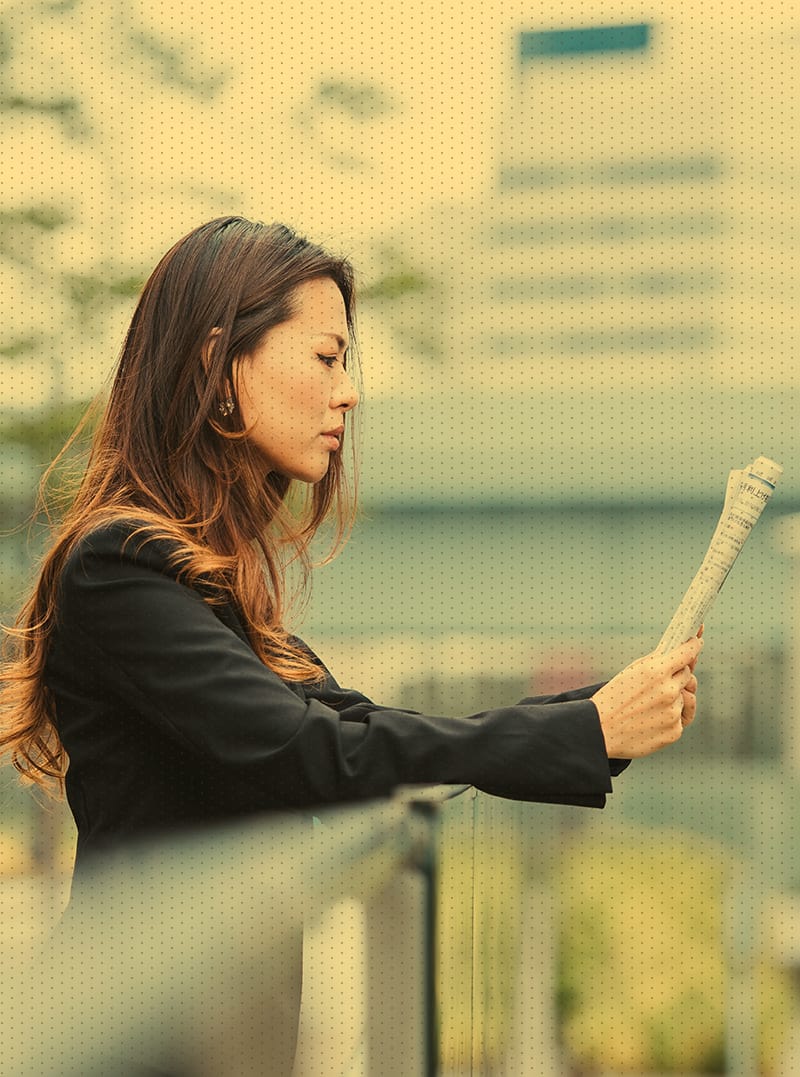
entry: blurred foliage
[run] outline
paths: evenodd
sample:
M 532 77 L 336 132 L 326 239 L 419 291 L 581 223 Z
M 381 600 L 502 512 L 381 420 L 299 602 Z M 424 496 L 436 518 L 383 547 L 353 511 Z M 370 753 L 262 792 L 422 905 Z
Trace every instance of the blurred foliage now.
M 411 270 L 400 270 L 388 273 L 369 285 L 360 290 L 360 297 L 366 300 L 375 299 L 395 299 L 408 294 L 423 291 L 428 287 L 428 282 L 423 276 Z
M 55 206 L 41 204 L 22 210 L 10 210 L 0 211 L 0 256 L 12 262 L 24 266 L 33 265 L 32 255 L 42 234 L 52 233 L 67 222 L 69 218 L 65 211 Z
M 395 245 L 383 244 L 375 252 L 382 272 L 358 291 L 359 301 L 380 307 L 397 348 L 403 353 L 436 361 L 441 360 L 444 350 L 439 321 L 433 315 L 437 300 L 441 299 L 442 291 L 440 284 L 412 265 L 401 248 Z
M 227 74 L 222 71 L 213 71 L 198 63 L 197 57 L 189 55 L 184 48 L 172 46 L 146 32 L 135 32 L 128 35 L 128 47 L 153 66 L 156 77 L 163 82 L 172 83 L 204 100 L 210 100 L 222 89 L 227 80 Z
M 346 113 L 354 120 L 361 121 L 370 120 L 390 112 L 394 107 L 389 96 L 384 90 L 372 83 L 356 83 L 340 80 L 321 81 L 313 97 L 315 104 L 332 104 Z
M 53 206 L 35 206 L 25 210 L 11 211 L 0 211 L 0 230 L 15 229 L 22 225 L 30 225 L 47 232 L 51 232 L 63 225 L 69 219 L 65 211 Z
M 20 358 L 36 350 L 39 345 L 38 339 L 34 337 L 17 337 L 0 347 L 0 356 L 10 359 L 15 359 Z
M 58 119 L 61 123 L 65 133 L 68 137 L 77 138 L 84 136 L 87 132 L 87 126 L 79 102 L 73 99 L 67 98 L 48 102 L 32 101 L 18 95 L 0 96 L 0 109 L 49 116 Z
M 563 1053 L 574 1071 L 583 1074 L 622 1073 L 723 1073 L 730 966 L 723 929 L 723 911 L 729 891 L 745 866 L 720 845 L 685 832 L 604 821 L 602 831 L 583 825 L 557 847 L 552 873 L 558 960 L 558 1010 Z M 526 849 L 534 839 L 510 825 L 502 840 L 490 840 L 463 820 L 449 827 L 440 845 L 437 976 L 441 1063 L 444 1071 L 461 1072 L 467 1060 L 477 1073 L 502 1073 L 518 975 L 521 929 L 519 914 L 526 882 Z M 752 971 L 763 1075 L 777 1073 L 779 1056 L 792 1020 L 794 1001 L 790 973 L 764 960 Z
M 723 934 L 723 904 L 743 865 L 729 852 L 711 841 L 681 832 L 614 823 L 603 828 L 602 842 L 591 830 L 582 830 L 563 850 L 555 885 L 560 913 L 559 975 L 562 1034 L 569 1055 L 583 1072 L 723 1073 L 725 1054 L 725 1023 L 729 970 Z M 755 1003 L 759 1025 L 762 1072 L 772 1073 L 789 1023 L 794 1002 L 789 974 L 765 962 L 752 972 L 760 994 Z
M 22 445 L 30 449 L 35 460 L 44 468 L 61 450 L 90 406 L 89 401 L 77 401 L 30 416 L 17 415 L 9 417 L 0 424 L 0 447 L 4 441 Z
M 366 301 L 397 300 L 409 295 L 418 295 L 435 289 L 434 282 L 420 272 L 410 263 L 402 250 L 395 245 L 383 244 L 377 248 L 375 253 L 382 272 L 369 283 L 359 288 L 359 298 Z
M 108 279 L 86 274 L 69 274 L 64 277 L 70 300 L 82 308 L 103 308 L 114 298 L 134 298 L 138 296 L 144 284 L 144 280 L 139 276 Z

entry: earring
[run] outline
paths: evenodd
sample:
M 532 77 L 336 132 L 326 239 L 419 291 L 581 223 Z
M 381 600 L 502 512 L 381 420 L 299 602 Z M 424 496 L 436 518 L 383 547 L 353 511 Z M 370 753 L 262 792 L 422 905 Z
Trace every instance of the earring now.
M 218 405 L 218 410 L 222 416 L 230 416 L 235 411 L 236 405 L 234 400 L 232 397 L 228 397 Z

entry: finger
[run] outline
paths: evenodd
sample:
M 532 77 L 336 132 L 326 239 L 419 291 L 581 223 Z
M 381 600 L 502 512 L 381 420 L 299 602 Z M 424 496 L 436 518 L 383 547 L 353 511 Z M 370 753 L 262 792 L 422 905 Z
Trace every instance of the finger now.
M 694 680 L 696 684 L 696 679 L 690 667 L 687 665 L 675 672 L 672 676 L 672 682 L 676 690 L 682 690 L 688 686 Z
M 681 716 L 681 721 L 684 728 L 693 722 L 696 714 L 697 699 L 695 695 L 685 690 L 683 692 L 683 708 Z
M 670 673 L 674 673 L 678 670 L 685 666 L 689 666 L 696 661 L 699 654 L 704 644 L 701 638 L 696 636 L 674 648 L 664 656 Z
M 704 632 L 704 625 L 701 625 L 696 635 L 696 639 L 702 639 Z M 689 663 L 691 669 L 694 671 L 699 653 Z
M 683 690 L 693 694 L 696 694 L 698 686 L 697 678 L 693 673 L 687 682 L 683 686 Z

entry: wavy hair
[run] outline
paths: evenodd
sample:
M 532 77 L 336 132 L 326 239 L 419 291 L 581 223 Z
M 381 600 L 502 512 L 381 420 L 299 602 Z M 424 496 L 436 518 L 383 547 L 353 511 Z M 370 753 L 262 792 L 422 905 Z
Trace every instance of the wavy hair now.
M 309 279 L 332 278 L 341 292 L 355 352 L 354 279 L 350 262 L 333 256 L 281 224 L 267 224 L 227 216 L 202 225 L 177 242 L 160 261 L 144 287 L 124 342 L 108 400 L 94 434 L 83 478 L 56 528 L 31 594 L 5 639 L 6 660 L 0 672 L 0 753 L 6 754 L 25 780 L 62 795 L 68 760 L 57 731 L 55 706 L 44 676 L 49 640 L 56 622 L 58 578 L 70 552 L 88 532 L 116 520 L 135 521 L 137 541 L 170 540 L 177 576 L 188 585 L 199 584 L 206 602 L 233 602 L 242 615 L 251 644 L 261 661 L 290 682 L 320 680 L 320 668 L 284 629 L 287 565 L 300 565 L 298 594 L 305 593 L 310 566 L 309 543 L 325 519 L 335 521 L 331 558 L 349 534 L 355 511 L 355 468 L 348 479 L 341 453 L 332 454 L 328 474 L 298 498 L 292 480 L 274 472 L 264 475 L 263 466 L 242 425 L 240 410 L 219 407 L 236 392 L 235 361 L 253 354 L 268 331 L 292 317 L 295 290 Z M 39 507 L 47 512 L 47 480 L 91 418 L 92 408 L 42 479 Z

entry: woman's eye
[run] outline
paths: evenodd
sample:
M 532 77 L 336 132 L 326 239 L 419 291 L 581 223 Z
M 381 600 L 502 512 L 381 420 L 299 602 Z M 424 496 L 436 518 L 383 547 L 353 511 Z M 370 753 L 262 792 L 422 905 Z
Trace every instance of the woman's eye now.
M 318 354 L 318 357 L 326 366 L 331 367 L 336 363 L 338 356 L 336 355 L 326 355 Z

